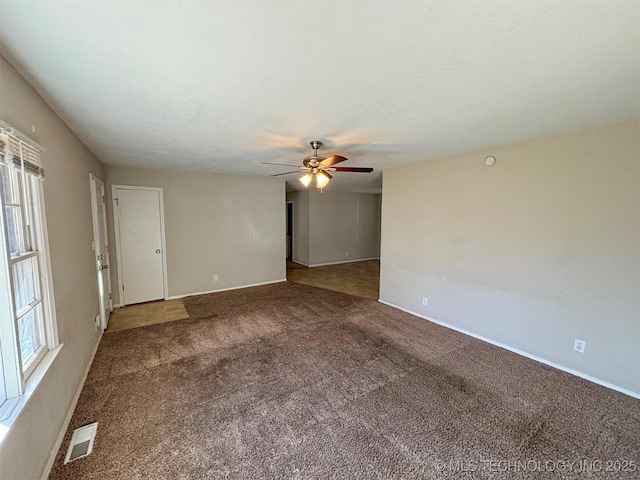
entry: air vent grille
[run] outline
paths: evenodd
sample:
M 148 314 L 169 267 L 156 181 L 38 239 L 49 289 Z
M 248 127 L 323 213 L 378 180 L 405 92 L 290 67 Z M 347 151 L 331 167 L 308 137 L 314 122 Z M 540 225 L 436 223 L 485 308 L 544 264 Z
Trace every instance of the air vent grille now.
M 65 464 L 70 462 L 87 456 L 92 452 L 95 436 L 97 432 L 98 423 L 93 423 L 79 428 L 75 430 L 72 436 L 70 444 L 65 460 Z

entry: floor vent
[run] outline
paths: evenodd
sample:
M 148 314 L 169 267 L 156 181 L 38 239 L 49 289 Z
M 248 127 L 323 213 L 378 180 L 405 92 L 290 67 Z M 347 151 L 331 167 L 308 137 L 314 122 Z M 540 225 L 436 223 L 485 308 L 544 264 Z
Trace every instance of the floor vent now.
M 79 428 L 75 430 L 72 436 L 71 441 L 65 460 L 65 464 L 74 460 L 88 456 L 92 451 L 98 424 L 97 423 L 93 423 Z

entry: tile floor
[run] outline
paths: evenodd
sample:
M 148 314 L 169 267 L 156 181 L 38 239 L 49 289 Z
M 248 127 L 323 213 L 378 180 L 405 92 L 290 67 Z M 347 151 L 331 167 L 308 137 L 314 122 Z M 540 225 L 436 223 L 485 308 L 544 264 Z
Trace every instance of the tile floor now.
M 149 325 L 185 319 L 189 317 L 187 312 L 181 299 L 164 301 L 162 300 L 131 305 L 116 309 L 110 315 L 107 332 L 134 328 Z
M 380 260 L 365 261 L 309 268 L 299 264 L 294 264 L 287 268 L 287 279 L 296 282 L 349 294 L 377 300 L 379 295 Z

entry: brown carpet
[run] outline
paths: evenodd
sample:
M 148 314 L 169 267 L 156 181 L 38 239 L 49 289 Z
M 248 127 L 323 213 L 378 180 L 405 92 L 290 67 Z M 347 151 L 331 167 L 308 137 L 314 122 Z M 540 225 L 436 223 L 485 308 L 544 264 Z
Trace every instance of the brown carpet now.
M 640 462 L 640 403 L 636 400 L 370 300 L 290 282 L 184 299 L 191 319 L 105 334 L 50 477 L 54 479 L 155 479 L 488 478 L 639 478 L 626 462 Z M 94 451 L 89 457 L 61 465 L 73 429 L 96 420 L 99 424 Z

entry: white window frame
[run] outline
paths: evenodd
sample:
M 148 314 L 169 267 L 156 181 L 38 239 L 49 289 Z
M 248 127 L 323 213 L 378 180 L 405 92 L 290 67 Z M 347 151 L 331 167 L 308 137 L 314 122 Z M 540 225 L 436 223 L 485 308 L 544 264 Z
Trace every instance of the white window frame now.
M 4 200 L 2 196 L 2 188 L 0 184 L 0 272 L 0 394 L 4 388 L 6 400 L 0 402 L 0 421 L 4 425 L 11 424 L 25 403 L 60 350 L 50 261 L 43 187 L 43 180 L 30 177 L 25 179 L 30 185 L 29 205 L 21 205 L 25 214 L 31 213 L 31 251 L 19 256 L 12 258 L 9 251 L 7 226 L 5 217 Z M 20 357 L 18 319 L 14 301 L 12 266 L 20 261 L 33 257 L 37 259 L 39 276 L 36 280 L 39 288 L 41 311 L 43 318 L 43 344 L 36 356 L 32 357 L 24 369 Z M 16 137 L 42 151 L 41 147 L 27 137 L 10 129 Z M 8 125 L 0 120 L 0 128 L 7 129 Z

